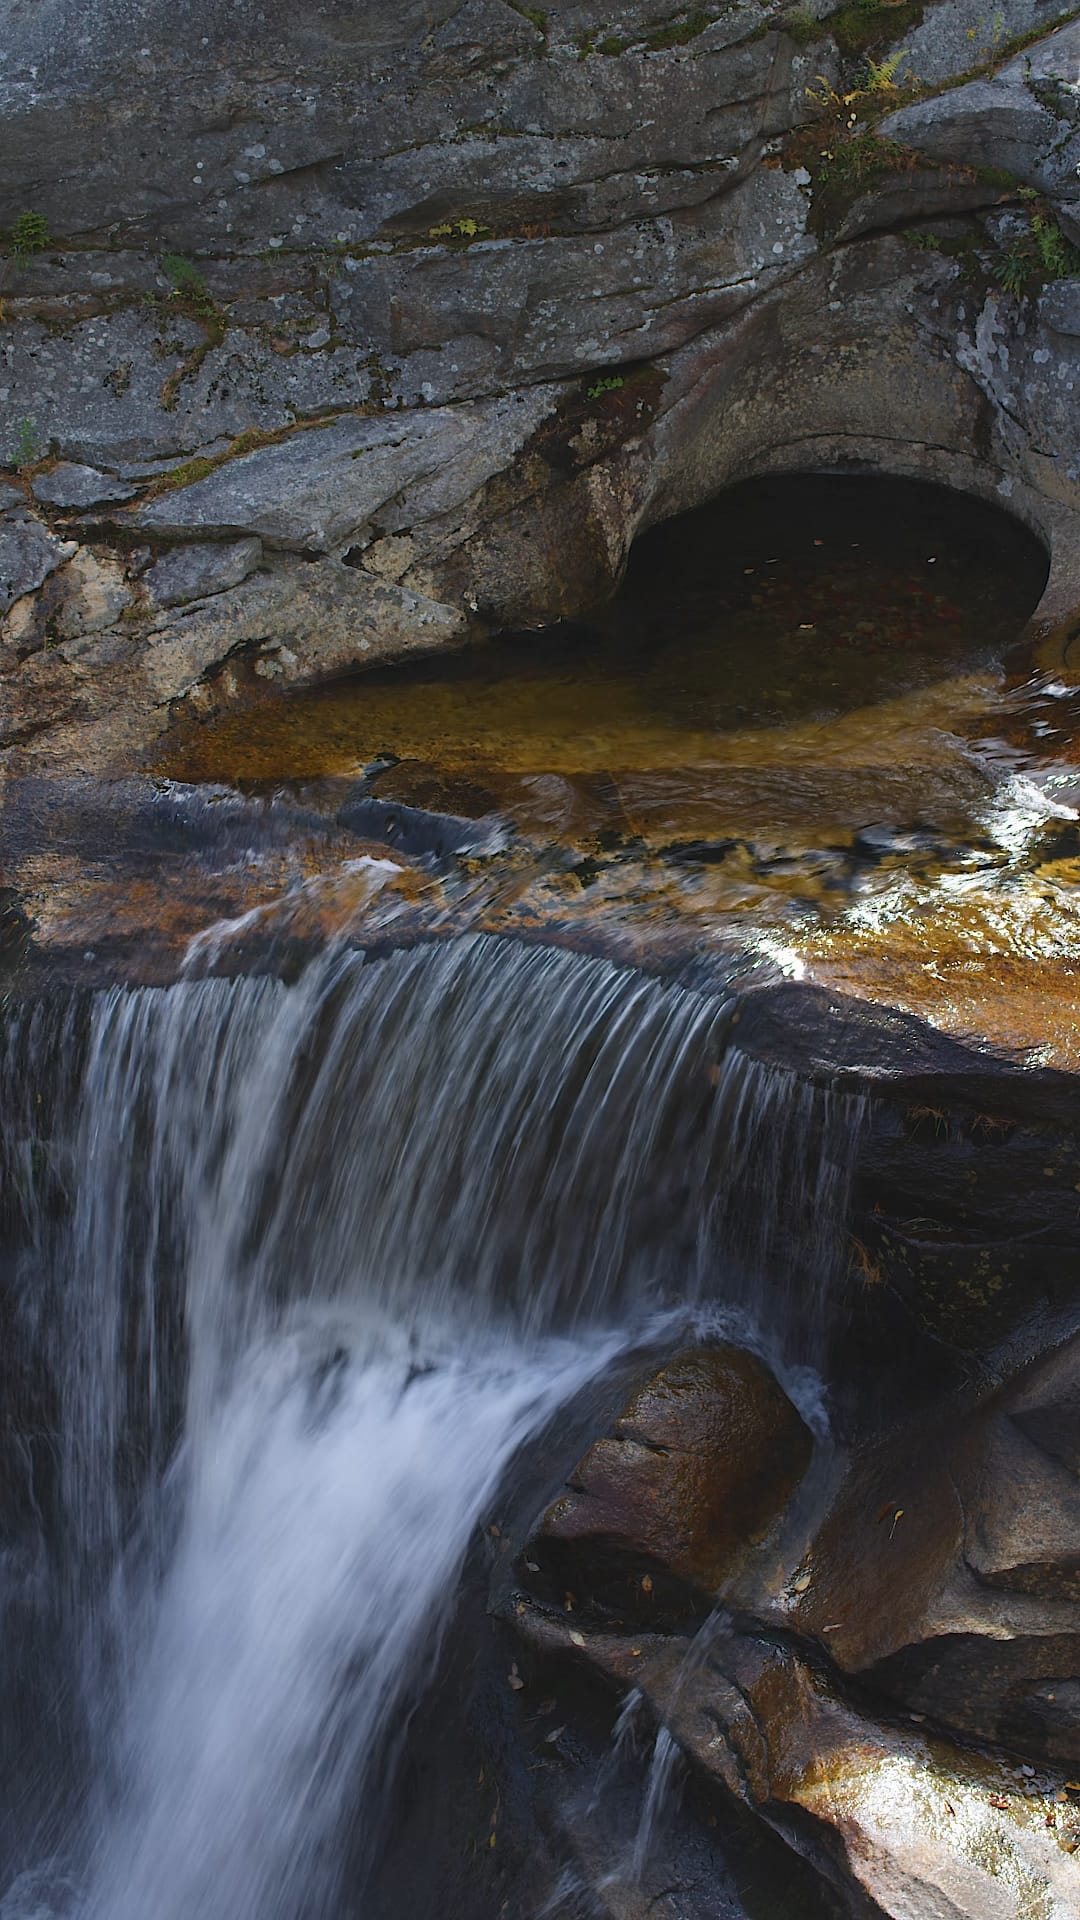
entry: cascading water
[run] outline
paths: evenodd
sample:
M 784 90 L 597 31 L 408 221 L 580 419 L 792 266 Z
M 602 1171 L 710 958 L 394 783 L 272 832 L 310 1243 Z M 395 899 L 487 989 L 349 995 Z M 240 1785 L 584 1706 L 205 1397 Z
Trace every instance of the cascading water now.
M 13 1015 L 0 1065 L 12 1379 L 20 1383 L 4 1457 L 14 1519 L 1 1571 L 20 1656 L 5 1756 L 7 1916 L 62 1911 L 94 1920 L 324 1920 L 363 1910 L 362 1886 L 380 1851 L 382 1813 L 411 1710 L 434 1668 L 462 1559 L 515 1453 L 591 1378 L 633 1345 L 670 1338 L 688 1306 L 727 1301 L 793 1362 L 802 1359 L 791 1274 L 807 1289 L 802 1323 L 816 1319 L 828 1212 L 839 1220 L 858 1102 L 820 1101 L 731 1051 L 723 1004 L 597 961 L 487 937 L 372 959 L 338 948 L 291 986 L 275 980 L 191 981 Z M 49 1894 L 29 1862 L 62 1855 Z M 765 1251 L 786 1285 L 767 1289 Z

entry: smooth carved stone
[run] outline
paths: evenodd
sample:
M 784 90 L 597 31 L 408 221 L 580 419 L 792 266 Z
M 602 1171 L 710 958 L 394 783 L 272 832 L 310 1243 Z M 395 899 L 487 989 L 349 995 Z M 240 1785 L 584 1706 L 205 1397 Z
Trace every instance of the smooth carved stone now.
M 590 1448 L 569 1480 L 569 1490 L 550 1506 L 525 1555 L 582 1596 L 650 1608 L 679 1600 L 673 1586 L 714 1594 L 740 1547 L 763 1536 L 807 1466 L 813 1444 L 806 1426 L 771 1374 L 756 1357 L 731 1347 L 689 1348 L 636 1391 L 608 1434 Z

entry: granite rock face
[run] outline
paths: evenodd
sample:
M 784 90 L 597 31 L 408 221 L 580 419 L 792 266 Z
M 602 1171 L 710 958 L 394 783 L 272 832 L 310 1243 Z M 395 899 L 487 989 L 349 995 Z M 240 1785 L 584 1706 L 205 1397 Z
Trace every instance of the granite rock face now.
M 402 608 L 432 608 L 406 643 L 423 646 L 584 613 L 613 590 L 638 532 L 754 472 L 835 465 L 922 475 L 1008 502 L 1054 552 L 1043 623 L 1067 622 L 1080 602 L 1080 359 L 1070 250 L 1078 206 L 1075 24 L 1009 54 L 1043 22 L 1042 0 L 1008 0 L 987 27 L 974 1 L 866 16 L 817 0 L 797 18 L 756 1 L 674 12 L 666 0 L 629 0 L 605 12 L 586 0 L 530 11 L 501 0 L 327 6 L 314 16 L 281 5 L 165 8 L 161 0 L 91 0 L 73 28 L 62 5 L 15 3 L 0 63 L 7 157 L 1 191 L 0 460 L 24 478 L 0 499 L 6 602 L 0 636 L 0 751 L 12 765 L 116 766 L 169 723 L 176 699 L 221 705 L 242 682 L 223 668 L 230 650 L 275 652 L 285 678 L 343 671 L 403 645 Z M 261 542 L 268 560 L 255 584 L 223 558 L 200 591 L 169 587 L 171 548 Z M 945 89 L 925 98 L 868 86 L 867 56 L 886 61 L 902 52 L 897 71 Z M 114 584 L 86 611 L 88 562 L 71 569 L 76 544 Z M 99 657 L 75 678 L 61 648 L 94 633 Z M 310 652 L 314 604 L 337 637 Z

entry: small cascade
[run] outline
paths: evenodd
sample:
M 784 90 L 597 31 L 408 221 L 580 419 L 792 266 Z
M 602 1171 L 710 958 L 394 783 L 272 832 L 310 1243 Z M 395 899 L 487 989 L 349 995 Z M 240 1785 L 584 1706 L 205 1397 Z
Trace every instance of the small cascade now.
M 789 1367 L 819 1353 L 861 1103 L 808 1090 L 732 1051 L 728 1008 L 715 999 L 570 953 L 481 936 L 371 958 L 342 946 L 297 980 L 196 980 L 24 1009 L 10 1016 L 0 1053 L 7 1341 L 15 1412 L 4 1465 L 16 1493 L 2 1600 L 17 1629 L 22 1690 L 1 1764 L 19 1804 L 5 1831 L 5 1883 L 39 1889 L 50 1852 L 64 1896 L 39 1911 L 110 1920 L 337 1920 L 346 1830 L 353 1897 L 379 1856 L 383 1811 L 411 1709 L 434 1668 L 462 1562 L 501 1480 L 525 1442 L 623 1351 L 675 1338 L 690 1311 L 740 1316 Z

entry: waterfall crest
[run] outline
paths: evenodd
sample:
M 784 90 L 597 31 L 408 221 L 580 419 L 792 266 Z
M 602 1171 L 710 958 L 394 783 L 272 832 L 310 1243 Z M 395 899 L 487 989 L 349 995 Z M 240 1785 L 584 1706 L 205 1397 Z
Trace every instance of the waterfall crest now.
M 59 1910 L 99 1920 L 327 1920 L 338 1913 L 345 1829 L 353 1877 L 377 1860 L 381 1810 L 412 1702 L 433 1670 L 460 1567 L 501 1479 L 525 1441 L 620 1352 L 661 1337 L 692 1309 L 727 1305 L 783 1350 L 800 1312 L 808 1326 L 820 1311 L 830 1217 L 840 1219 L 860 1103 L 813 1093 L 731 1051 L 724 1004 L 598 961 L 482 936 L 372 959 L 341 947 L 294 982 L 201 980 L 23 1011 L 9 1022 L 0 1067 L 11 1328 L 35 1419 L 50 1429 L 48 1473 L 28 1441 L 11 1456 L 25 1480 L 25 1526 L 7 1588 L 55 1722 L 57 1752 L 9 1835 L 8 1877 L 26 1863 L 27 1823 L 65 1855 L 66 1893 L 43 1905 L 38 1879 L 15 1881 L 4 1916 Z

